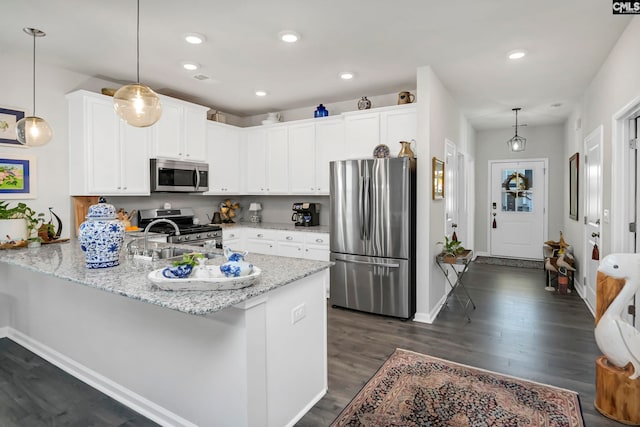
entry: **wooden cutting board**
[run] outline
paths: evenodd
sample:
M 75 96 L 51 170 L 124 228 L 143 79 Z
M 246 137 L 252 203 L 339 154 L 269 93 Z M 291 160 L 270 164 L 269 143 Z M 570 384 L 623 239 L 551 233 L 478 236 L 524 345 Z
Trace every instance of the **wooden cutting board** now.
M 78 234 L 79 226 L 84 222 L 90 206 L 98 203 L 99 196 L 73 196 L 74 210 L 75 232 L 77 238 Z

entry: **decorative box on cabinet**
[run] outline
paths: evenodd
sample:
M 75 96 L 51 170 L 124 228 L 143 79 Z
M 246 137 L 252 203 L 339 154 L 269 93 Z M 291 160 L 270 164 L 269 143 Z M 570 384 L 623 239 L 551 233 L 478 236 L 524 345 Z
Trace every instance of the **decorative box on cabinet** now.
M 150 128 L 137 128 L 129 125 L 120 119 L 115 112 L 112 97 L 83 90 L 78 90 L 67 95 L 69 118 L 69 191 L 71 195 L 150 195 L 149 174 L 149 149 L 151 137 Z
M 153 134 L 153 157 L 198 161 L 207 161 L 206 140 L 206 114 L 209 108 L 164 96 L 161 96 L 163 113 L 159 121 L 151 127 Z
M 216 194 L 242 194 L 246 192 L 245 177 L 245 165 L 246 151 L 244 148 L 240 129 L 234 126 L 211 121 L 207 121 L 207 148 L 209 169 L 210 173 L 209 190 L 205 195 Z

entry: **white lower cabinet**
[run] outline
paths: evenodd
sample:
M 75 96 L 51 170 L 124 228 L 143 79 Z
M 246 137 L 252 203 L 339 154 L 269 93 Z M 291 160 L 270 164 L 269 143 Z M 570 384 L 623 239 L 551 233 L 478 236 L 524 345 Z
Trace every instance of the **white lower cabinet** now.
M 277 255 L 276 250 L 276 238 L 277 230 L 265 230 L 261 229 L 245 228 L 244 233 L 245 231 L 246 250 L 250 253 L 258 253 L 272 255 Z
M 245 250 L 244 228 L 237 226 L 233 226 L 235 227 L 228 229 L 223 227 L 223 247 L 225 248 L 229 247 L 236 251 L 240 251 Z
M 224 247 L 230 247 L 235 250 L 246 250 L 250 253 L 255 253 L 325 261 L 329 261 L 330 256 L 329 241 L 329 234 L 313 232 L 253 228 L 249 227 L 235 227 L 230 230 L 223 230 Z

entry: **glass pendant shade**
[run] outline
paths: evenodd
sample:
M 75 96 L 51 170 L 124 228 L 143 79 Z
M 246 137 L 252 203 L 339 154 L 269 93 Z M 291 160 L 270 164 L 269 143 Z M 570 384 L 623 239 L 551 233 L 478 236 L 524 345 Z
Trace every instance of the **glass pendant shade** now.
M 39 117 L 33 116 L 25 117 L 18 121 L 16 125 L 16 132 L 18 141 L 22 144 L 32 147 L 42 146 L 48 143 L 52 139 L 53 133 L 51 128 L 45 120 Z
M 516 135 L 516 136 L 512 137 L 507 143 L 510 151 L 515 152 L 525 151 L 526 145 L 526 138 L 521 137 Z
M 136 127 L 147 127 L 156 123 L 160 118 L 162 114 L 162 108 L 160 98 L 153 90 L 146 86 L 139 83 L 135 83 L 121 87 L 114 95 L 114 108 L 118 115 L 129 124 Z

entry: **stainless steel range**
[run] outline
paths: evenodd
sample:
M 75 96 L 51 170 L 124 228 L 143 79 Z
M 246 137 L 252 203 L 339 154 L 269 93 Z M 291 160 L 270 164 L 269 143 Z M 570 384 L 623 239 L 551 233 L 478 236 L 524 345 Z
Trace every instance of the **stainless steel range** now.
M 210 224 L 202 225 L 193 223 L 195 216 L 193 208 L 182 208 L 180 209 L 161 209 L 139 210 L 138 215 L 138 226 L 144 229 L 152 222 L 159 219 L 168 219 L 176 223 L 180 231 L 180 235 L 176 235 L 175 229 L 171 224 L 163 222 L 152 225 L 149 231 L 168 234 L 167 242 L 172 243 L 177 243 L 198 246 L 204 245 L 205 242 L 215 240 L 216 242 L 216 247 L 222 248 L 222 228 L 218 225 Z

